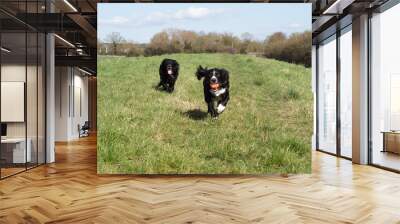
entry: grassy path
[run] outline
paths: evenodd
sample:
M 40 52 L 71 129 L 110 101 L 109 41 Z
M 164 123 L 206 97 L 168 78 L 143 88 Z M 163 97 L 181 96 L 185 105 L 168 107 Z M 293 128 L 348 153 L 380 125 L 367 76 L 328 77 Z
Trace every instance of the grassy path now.
M 100 57 L 98 61 L 98 105 L 99 136 L 98 149 L 98 173 L 233 173 L 237 174 L 252 173 L 297 173 L 310 172 L 311 157 L 312 111 L 311 70 L 302 66 L 266 59 L 243 55 L 215 54 L 176 54 L 163 56 L 130 58 L 122 57 Z M 212 120 L 206 113 L 206 105 L 203 99 L 202 82 L 195 78 L 194 72 L 199 64 L 210 67 L 223 67 L 230 71 L 231 87 L 231 98 L 226 110 L 218 120 Z M 178 60 L 181 66 L 180 75 L 176 85 L 176 91 L 171 94 L 157 91 L 153 88 L 159 81 L 158 70 L 161 60 L 166 57 Z

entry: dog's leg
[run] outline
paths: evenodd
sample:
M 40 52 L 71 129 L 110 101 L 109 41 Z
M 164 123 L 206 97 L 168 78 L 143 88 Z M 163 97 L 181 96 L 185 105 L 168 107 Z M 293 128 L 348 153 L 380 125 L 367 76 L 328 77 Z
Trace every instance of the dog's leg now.
M 219 114 L 223 112 L 224 111 L 229 100 L 229 94 L 228 91 L 226 95 L 225 93 L 221 101 L 218 102 L 217 111 Z
M 163 79 L 161 79 L 157 87 L 158 88 L 160 89 L 161 86 L 162 90 L 166 90 L 166 86 L 167 88 L 166 83 Z
M 215 118 L 218 114 L 217 113 L 215 110 L 214 106 L 212 101 L 211 101 L 209 102 L 208 103 L 208 112 L 210 113 L 211 117 Z
M 218 104 L 217 108 L 217 112 L 220 114 L 221 113 L 225 110 L 225 106 L 222 104 Z
M 172 92 L 171 87 L 171 85 L 170 80 L 166 79 L 162 82 L 164 82 L 164 90 L 169 93 L 171 93 Z
M 162 85 L 163 87 L 163 84 L 161 80 L 157 86 L 158 90 Z
M 168 92 L 169 90 L 169 85 L 167 81 L 164 81 L 163 84 L 163 89 Z
M 170 83 L 166 82 L 168 83 L 165 83 L 165 90 L 169 93 L 171 93 L 173 90 L 171 87 Z
M 168 88 L 168 92 L 172 93 L 174 90 L 174 82 L 172 81 L 173 82 L 169 82 L 168 86 L 170 86 Z
M 212 114 L 212 103 L 208 102 L 207 104 L 208 108 L 208 113 Z
M 172 93 L 174 91 L 175 81 L 177 80 L 173 79 L 175 80 L 171 80 L 170 84 L 169 85 Z

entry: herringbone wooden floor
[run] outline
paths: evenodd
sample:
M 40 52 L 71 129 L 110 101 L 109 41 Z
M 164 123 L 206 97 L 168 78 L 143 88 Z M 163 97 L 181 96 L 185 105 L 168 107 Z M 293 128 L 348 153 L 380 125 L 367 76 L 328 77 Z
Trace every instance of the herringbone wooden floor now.
M 0 181 L 0 223 L 179 223 L 374 223 L 400 223 L 400 175 L 368 166 L 353 165 L 348 161 L 317 152 L 313 152 L 313 175 L 281 176 L 188 176 L 184 177 L 172 176 L 97 176 L 96 171 L 96 139 L 92 137 L 80 141 L 57 145 L 57 163 L 40 167 L 10 178 Z

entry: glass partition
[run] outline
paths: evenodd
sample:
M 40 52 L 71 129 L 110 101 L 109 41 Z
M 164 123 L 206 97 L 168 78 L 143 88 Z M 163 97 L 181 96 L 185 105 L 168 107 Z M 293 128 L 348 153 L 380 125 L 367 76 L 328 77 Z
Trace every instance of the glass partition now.
M 336 75 L 337 77 L 336 68 L 336 35 L 319 44 L 318 51 L 318 106 L 317 110 L 318 114 L 318 149 L 327 152 L 336 154 L 336 91 Z
M 0 61 L 0 90 L 1 94 L 0 101 L 1 140 L 0 149 L 0 179 L 12 175 L 27 170 L 45 162 L 45 62 L 46 58 L 45 45 L 46 43 L 45 34 L 5 13 L 0 12 L 0 50 L 1 54 Z M 15 5 L 16 1 L 10 2 L 5 2 L 1 1 L 0 6 L 20 14 L 25 12 L 32 13 L 43 13 L 43 9 L 44 1 L 20 1 Z
M 26 84 L 27 72 L 26 59 L 27 61 L 26 41 L 27 41 L 25 32 L 6 33 L 2 32 L 1 37 L 2 54 L 1 61 L 1 120 L 2 130 L 1 145 L 2 167 L 1 173 L 3 178 L 4 177 L 26 170 L 26 163 L 31 161 L 31 152 L 26 139 L 27 128 L 26 121 Z

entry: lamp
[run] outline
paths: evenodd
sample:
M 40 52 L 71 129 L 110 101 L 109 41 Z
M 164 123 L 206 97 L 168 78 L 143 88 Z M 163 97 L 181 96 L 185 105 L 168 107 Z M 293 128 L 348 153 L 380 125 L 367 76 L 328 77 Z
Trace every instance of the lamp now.
M 68 45 L 74 48 L 75 48 L 75 45 L 65 39 L 60 36 L 56 34 L 53 35 Z
M 79 70 L 84 73 L 90 76 L 91 76 L 94 75 L 89 72 L 85 70 L 78 67 L 78 71 Z
M 78 12 L 78 10 L 67 0 L 63 0 L 65 4 L 67 4 L 74 12 Z
M 1 51 L 3 51 L 7 53 L 10 53 L 12 51 L 4 47 L 1 47 L 1 49 L 0 47 Z

